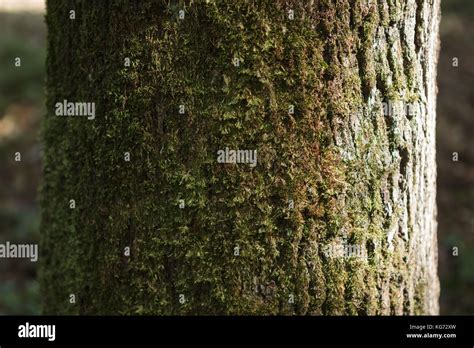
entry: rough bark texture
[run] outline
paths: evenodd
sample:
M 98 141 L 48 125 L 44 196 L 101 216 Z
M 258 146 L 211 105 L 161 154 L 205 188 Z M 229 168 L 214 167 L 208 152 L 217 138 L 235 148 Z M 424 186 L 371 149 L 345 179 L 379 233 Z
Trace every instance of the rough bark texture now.
M 438 45 L 439 0 L 413 0 L 213 1 L 175 2 L 148 0 L 71 1 L 49 0 L 47 6 L 48 41 L 47 116 L 44 121 L 43 140 L 45 146 L 42 208 L 41 279 L 45 313 L 116 314 L 438 314 L 438 297 L 435 186 L 435 79 Z M 54 105 L 62 100 L 96 102 L 96 119 L 55 117 Z M 218 149 L 257 149 L 258 165 L 216 163 Z M 412 106 L 411 112 L 395 107 L 391 116 L 384 115 L 383 103 Z M 344 246 L 367 253 L 367 258 L 333 252 Z M 76 10 L 76 20 L 69 19 L 69 10 Z M 131 162 L 124 161 L 124 152 L 130 152 Z M 76 303 L 71 305 L 69 294 L 76 294 Z M 126 246 L 131 248 L 130 258 L 123 254 Z M 124 58 L 130 57 L 131 67 L 124 66 Z M 69 200 L 76 200 L 76 209 L 70 209 Z M 185 105 L 185 114 L 179 114 L 179 105 Z

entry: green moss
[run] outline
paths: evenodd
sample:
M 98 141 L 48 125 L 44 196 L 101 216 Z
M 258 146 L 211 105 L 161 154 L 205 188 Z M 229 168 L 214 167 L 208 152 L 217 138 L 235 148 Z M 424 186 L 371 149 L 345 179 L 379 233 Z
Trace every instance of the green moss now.
M 416 315 L 420 315 L 424 314 L 425 303 L 425 299 L 426 283 L 423 281 L 419 281 L 416 285 L 415 289 L 414 300 L 414 312 Z
M 361 105 L 376 85 L 376 73 L 371 44 L 379 21 L 376 7 L 353 8 L 349 2 L 321 3 L 318 8 L 308 9 L 305 1 L 293 1 L 294 21 L 286 18 L 287 8 L 279 2 L 185 2 L 143 1 L 138 8 L 133 0 L 97 5 L 77 1 L 77 20 L 71 21 L 65 14 L 70 7 L 58 0 L 48 2 L 49 51 L 48 56 L 48 114 L 43 121 L 43 142 L 45 146 L 44 181 L 41 192 L 42 220 L 42 264 L 41 279 L 45 312 L 73 314 L 374 314 L 381 308 L 377 288 L 381 278 L 382 259 L 391 257 L 374 247 L 366 263 L 354 259 L 326 257 L 320 248 L 339 239 L 344 231 L 352 243 L 363 246 L 384 240 L 386 219 L 381 194 L 389 170 L 381 162 L 390 142 L 377 131 L 377 122 L 363 116 L 351 160 L 345 159 L 334 139 L 350 121 L 355 106 Z M 95 121 L 54 117 L 54 102 L 63 100 L 96 102 L 97 115 Z M 225 148 L 258 150 L 258 166 L 217 164 L 216 152 Z M 359 72 L 348 66 L 340 57 L 359 50 Z M 77 209 L 69 210 L 68 199 L 76 199 Z M 68 304 L 70 293 L 76 294 L 77 304 Z M 123 161 L 124 152 L 131 153 L 131 162 Z M 178 19 L 179 10 L 185 9 L 185 20 Z M 131 257 L 124 256 L 124 247 L 130 247 Z M 126 57 L 130 58 L 130 67 L 122 65 Z M 341 14 L 345 20 L 335 20 L 335 13 Z M 295 202 L 294 209 L 288 206 L 289 198 Z M 184 114 L 179 113 L 180 104 L 185 106 Z M 287 111 L 294 104 L 294 115 Z

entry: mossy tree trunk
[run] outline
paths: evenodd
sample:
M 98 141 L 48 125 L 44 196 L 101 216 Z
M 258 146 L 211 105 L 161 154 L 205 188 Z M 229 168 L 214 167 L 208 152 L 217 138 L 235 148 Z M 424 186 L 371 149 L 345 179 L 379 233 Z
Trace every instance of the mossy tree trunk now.
M 304 314 L 308 315 L 365 314 L 438 314 L 438 296 L 435 188 L 435 82 L 438 42 L 439 0 L 194 1 L 184 2 L 145 0 L 71 1 L 49 0 L 47 4 L 48 46 L 47 73 L 47 114 L 43 123 L 44 180 L 41 192 L 42 215 L 41 280 L 45 313 L 90 314 Z M 55 103 L 64 101 L 96 103 L 96 118 L 55 116 Z M 217 152 L 224 149 L 257 150 L 257 166 L 217 162 Z

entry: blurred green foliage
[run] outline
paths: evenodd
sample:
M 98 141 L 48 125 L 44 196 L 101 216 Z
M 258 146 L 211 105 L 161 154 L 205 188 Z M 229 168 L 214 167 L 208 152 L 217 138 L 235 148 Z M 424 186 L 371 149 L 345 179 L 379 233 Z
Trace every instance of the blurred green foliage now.
M 40 173 L 40 158 L 38 140 L 39 119 L 44 111 L 44 83 L 46 50 L 45 45 L 46 31 L 43 14 L 21 13 L 0 13 L 0 196 L 0 244 L 8 241 L 15 243 L 38 243 L 39 238 L 38 231 L 39 218 L 36 200 L 36 194 Z M 40 314 L 39 286 L 36 280 L 37 264 L 24 259 L 0 259 L 0 314 Z M 14 162 L 14 152 L 21 152 L 22 162 Z M 21 67 L 15 67 L 15 61 L 17 57 L 21 58 Z
M 474 15 L 474 1 L 470 0 L 443 0 L 445 1 L 441 1 L 443 13 L 447 13 L 454 14 L 466 17 L 473 17 Z
M 43 90 L 45 73 L 44 64 L 46 51 L 45 48 L 45 31 L 42 15 L 23 13 L 0 13 L 0 63 L 0 106 L 0 116 L 4 113 L 9 105 L 13 103 L 17 103 L 35 105 L 40 105 L 43 101 L 44 94 Z M 14 63 L 16 57 L 21 57 L 21 68 L 15 67 Z

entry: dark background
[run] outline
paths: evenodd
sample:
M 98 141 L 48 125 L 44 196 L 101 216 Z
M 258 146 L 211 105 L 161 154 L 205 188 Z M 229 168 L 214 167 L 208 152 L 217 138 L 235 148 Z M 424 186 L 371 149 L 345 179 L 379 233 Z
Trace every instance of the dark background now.
M 474 92 L 472 88 L 474 79 L 474 0 L 444 0 L 441 28 L 441 52 L 438 70 L 439 92 L 438 101 L 437 150 L 438 176 L 438 211 L 439 269 L 441 284 L 441 314 L 474 314 L 474 117 Z M 46 45 L 46 29 L 42 12 L 3 12 L 0 3 L 0 242 L 37 243 L 39 239 L 38 230 L 39 219 L 37 200 L 37 193 L 41 171 L 41 154 L 39 142 L 40 120 L 44 113 L 44 89 Z M 39 314 L 41 310 L 38 285 L 36 278 L 37 264 L 24 259 L 14 260 L 0 259 L 0 314 Z M 14 68 L 14 57 L 22 57 L 22 68 Z M 22 162 L 14 162 L 15 152 L 21 152 Z M 459 153 L 459 162 L 452 162 L 453 152 Z M 459 256 L 453 256 L 453 247 L 459 248 Z M 459 61 L 459 67 L 452 67 L 455 56 Z
M 474 0 L 442 0 L 443 14 L 441 25 L 441 53 L 438 68 L 438 83 L 439 87 L 438 102 L 437 141 L 438 189 L 438 214 L 439 266 L 441 285 L 441 314 L 474 314 L 474 89 L 474 29 L 473 25 L 474 13 Z M 459 68 L 452 67 L 453 56 L 459 58 Z M 453 152 L 459 152 L 459 162 L 452 162 Z M 455 246 L 459 248 L 459 257 L 452 256 L 452 249 Z

